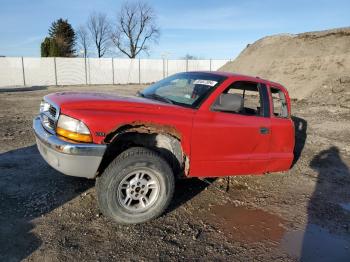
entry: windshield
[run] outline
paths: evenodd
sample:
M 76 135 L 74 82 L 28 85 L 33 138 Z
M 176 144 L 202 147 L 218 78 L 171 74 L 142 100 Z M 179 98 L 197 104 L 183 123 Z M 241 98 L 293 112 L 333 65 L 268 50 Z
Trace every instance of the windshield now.
M 141 92 L 140 95 L 144 97 L 161 101 L 168 103 L 180 105 L 194 108 L 198 107 L 201 103 L 222 81 L 226 79 L 226 77 L 218 75 L 208 73 L 198 72 L 191 72 L 187 73 L 181 73 L 173 75 L 162 80 L 150 86 Z

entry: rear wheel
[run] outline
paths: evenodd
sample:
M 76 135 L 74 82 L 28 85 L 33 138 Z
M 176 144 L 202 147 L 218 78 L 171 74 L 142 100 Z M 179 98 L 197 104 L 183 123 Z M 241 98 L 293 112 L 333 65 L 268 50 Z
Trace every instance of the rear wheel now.
M 101 211 L 107 216 L 111 217 L 114 221 L 124 224 L 132 224 L 145 222 L 161 215 L 170 203 L 174 190 L 174 177 L 171 169 L 165 160 L 155 152 L 146 148 L 138 147 L 133 147 L 123 152 L 115 159 L 110 164 L 101 176 L 96 179 L 96 188 L 98 201 Z

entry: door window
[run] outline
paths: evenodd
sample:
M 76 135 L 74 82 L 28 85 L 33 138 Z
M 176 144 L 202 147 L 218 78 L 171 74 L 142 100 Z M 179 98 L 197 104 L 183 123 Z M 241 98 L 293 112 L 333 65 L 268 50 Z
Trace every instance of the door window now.
M 235 110 L 233 113 L 249 116 L 264 116 L 269 117 L 268 102 L 268 97 L 265 85 L 258 83 L 243 81 L 237 81 L 228 87 L 222 94 L 232 94 L 235 96 L 231 96 L 235 99 L 239 98 L 242 101 L 240 110 Z

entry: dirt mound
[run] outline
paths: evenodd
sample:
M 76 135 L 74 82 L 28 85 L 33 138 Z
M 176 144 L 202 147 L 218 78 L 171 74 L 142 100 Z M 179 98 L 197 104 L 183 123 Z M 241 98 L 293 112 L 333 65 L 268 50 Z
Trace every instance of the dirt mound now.
M 235 60 L 224 65 L 219 71 L 226 71 L 258 76 L 272 80 L 281 83 L 286 86 L 290 93 L 292 98 L 302 99 L 311 97 L 316 100 L 321 99 L 319 102 L 326 102 L 330 99 L 326 96 L 334 94 L 334 102 L 338 102 L 339 98 L 342 104 L 349 104 L 350 100 L 344 99 L 344 93 L 350 99 L 350 27 L 324 31 L 304 33 L 295 35 L 285 34 L 265 37 L 246 47 Z

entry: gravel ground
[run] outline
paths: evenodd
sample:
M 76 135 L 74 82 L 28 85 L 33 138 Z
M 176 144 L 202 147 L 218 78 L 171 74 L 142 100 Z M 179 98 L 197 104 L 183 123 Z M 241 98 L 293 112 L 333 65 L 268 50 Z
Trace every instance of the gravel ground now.
M 162 217 L 144 224 L 132 226 L 120 226 L 110 221 L 101 214 L 97 206 L 94 181 L 62 175 L 47 165 L 37 151 L 31 127 L 33 118 L 37 113 L 42 96 L 52 92 L 66 90 L 83 90 L 133 94 L 143 86 L 123 86 L 61 87 L 43 87 L 0 89 L 0 261 L 17 261 L 21 260 L 36 261 L 104 261 L 125 260 L 129 261 L 156 260 L 230 260 L 287 261 L 320 259 L 340 261 L 350 257 L 350 109 L 331 105 L 322 105 L 305 102 L 293 102 L 293 112 L 298 129 L 297 160 L 291 171 L 258 176 L 231 177 L 228 185 L 227 179 L 217 179 L 210 184 L 197 179 L 183 180 L 177 183 L 175 196 L 168 211 Z

